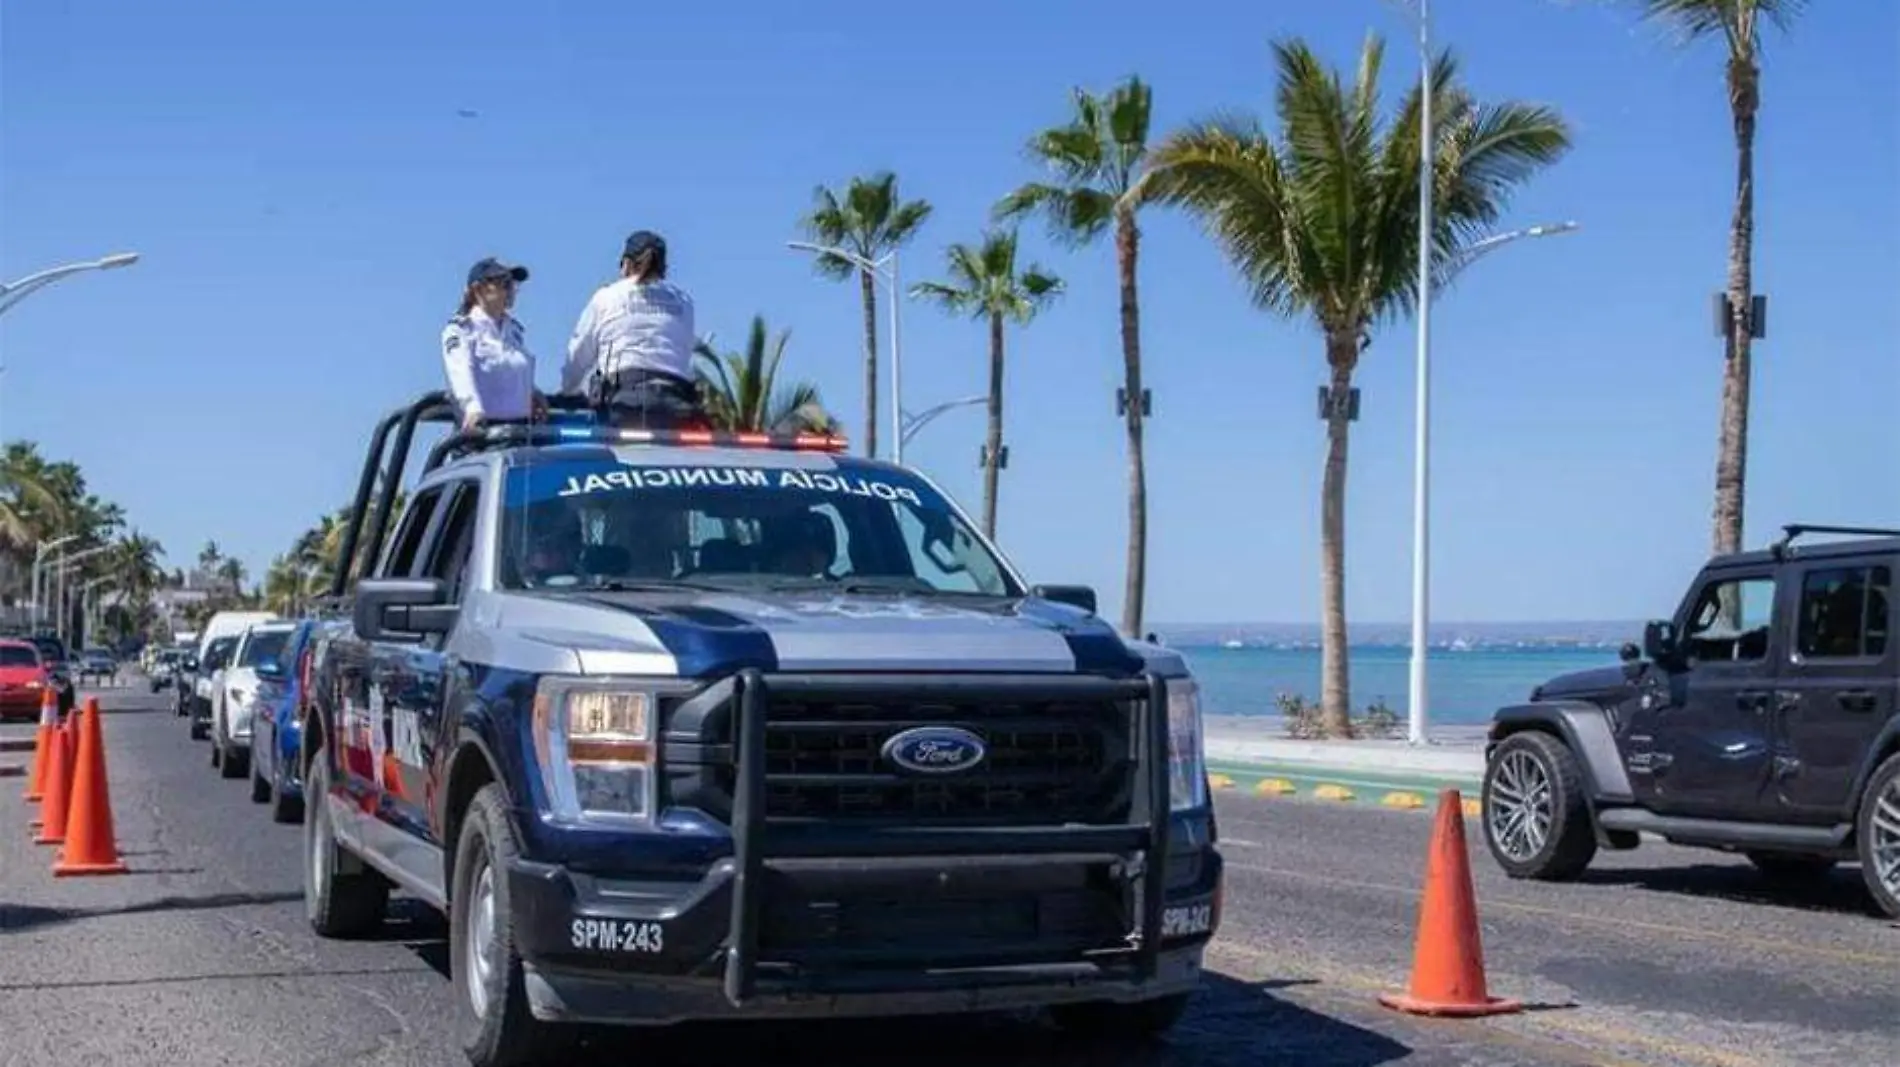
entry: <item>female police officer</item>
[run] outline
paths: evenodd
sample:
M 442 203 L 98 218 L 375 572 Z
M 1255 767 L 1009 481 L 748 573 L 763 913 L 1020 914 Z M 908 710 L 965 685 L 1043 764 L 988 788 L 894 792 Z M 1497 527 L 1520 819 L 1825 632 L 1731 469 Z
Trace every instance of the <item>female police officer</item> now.
M 526 349 L 524 327 L 508 313 L 514 302 L 516 287 L 530 276 L 526 267 L 504 265 L 493 258 L 485 258 L 471 268 L 460 308 L 443 329 L 442 346 L 450 392 L 459 410 L 462 429 L 472 429 L 487 421 L 527 419 L 542 412 L 543 402 L 534 385 L 535 357 Z

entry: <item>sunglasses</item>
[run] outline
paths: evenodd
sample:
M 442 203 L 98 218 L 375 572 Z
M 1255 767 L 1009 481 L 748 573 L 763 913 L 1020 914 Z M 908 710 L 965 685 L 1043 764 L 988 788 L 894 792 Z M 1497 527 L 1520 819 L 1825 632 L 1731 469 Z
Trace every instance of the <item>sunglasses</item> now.
M 517 288 L 517 283 L 511 275 L 502 275 L 491 277 L 484 280 L 485 284 L 493 285 L 503 289 L 511 290 Z

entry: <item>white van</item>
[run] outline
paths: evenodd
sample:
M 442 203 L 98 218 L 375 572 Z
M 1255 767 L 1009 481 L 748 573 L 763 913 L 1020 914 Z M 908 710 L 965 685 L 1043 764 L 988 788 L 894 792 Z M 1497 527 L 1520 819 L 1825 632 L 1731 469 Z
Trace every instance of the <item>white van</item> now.
M 221 681 L 222 669 L 206 669 L 205 660 L 211 643 L 221 637 L 239 637 L 252 626 L 261 623 L 278 621 L 279 616 L 270 611 L 222 611 L 213 615 L 200 630 L 195 657 L 201 666 L 195 676 L 193 699 L 189 710 L 191 737 L 202 740 L 209 725 L 213 698 Z

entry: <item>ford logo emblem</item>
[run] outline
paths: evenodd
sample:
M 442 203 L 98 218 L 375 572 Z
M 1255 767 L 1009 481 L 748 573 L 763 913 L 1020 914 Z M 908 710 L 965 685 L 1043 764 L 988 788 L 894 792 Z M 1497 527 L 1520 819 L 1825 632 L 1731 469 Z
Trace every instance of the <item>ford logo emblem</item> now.
M 968 730 L 946 726 L 925 726 L 905 730 L 890 737 L 882 747 L 882 757 L 898 767 L 909 772 L 932 775 L 958 773 L 973 768 L 983 760 L 986 754 L 986 746 L 981 738 Z

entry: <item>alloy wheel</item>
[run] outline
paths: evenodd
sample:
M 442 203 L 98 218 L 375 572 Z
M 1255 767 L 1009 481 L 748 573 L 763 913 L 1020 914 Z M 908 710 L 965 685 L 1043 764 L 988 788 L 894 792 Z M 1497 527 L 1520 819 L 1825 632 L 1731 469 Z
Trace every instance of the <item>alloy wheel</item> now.
M 1506 753 L 1499 764 L 1491 782 L 1488 827 L 1492 840 L 1514 861 L 1528 862 L 1543 849 L 1549 837 L 1554 819 L 1553 796 L 1549 772 L 1530 751 L 1518 750 Z

